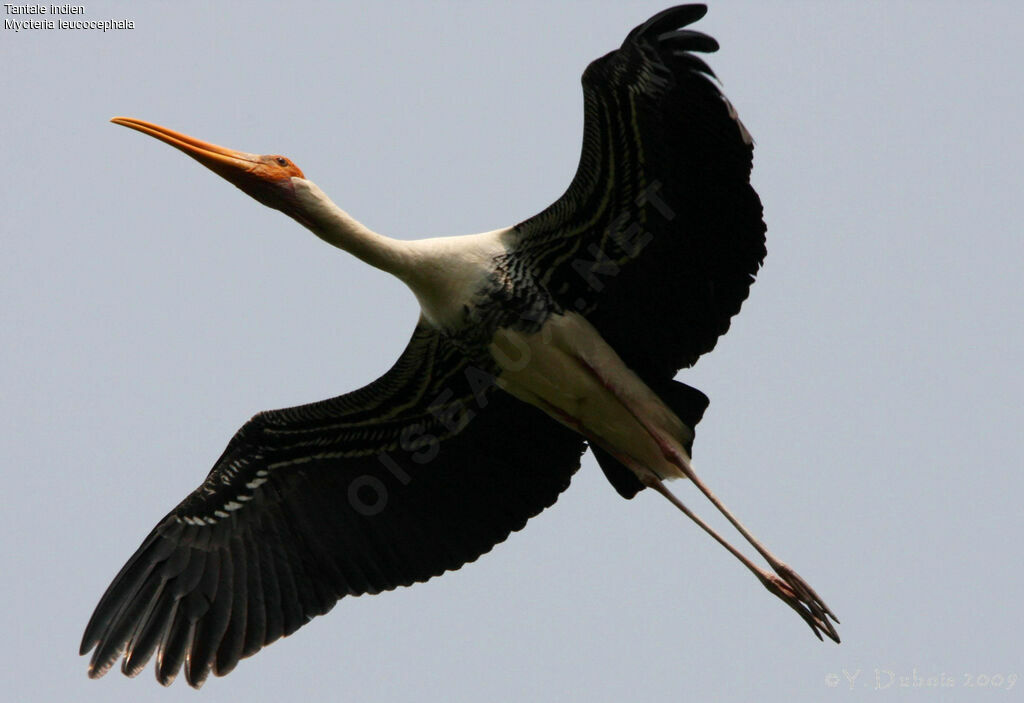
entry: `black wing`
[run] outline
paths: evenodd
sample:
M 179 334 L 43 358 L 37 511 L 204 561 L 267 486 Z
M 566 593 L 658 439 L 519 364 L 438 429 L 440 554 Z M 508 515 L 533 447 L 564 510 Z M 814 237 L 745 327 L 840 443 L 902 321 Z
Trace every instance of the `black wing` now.
M 582 153 L 578 170 L 567 192 L 546 210 L 517 226 L 518 236 L 511 257 L 534 272 L 565 309 L 582 312 L 628 364 L 649 382 L 669 378 L 713 347 L 739 308 L 766 253 L 760 200 L 749 184 L 753 142 L 714 82 L 712 71 L 692 51 L 711 52 L 719 47 L 711 37 L 679 28 L 702 18 L 707 8 L 698 4 L 667 9 L 632 31 L 619 49 L 591 63 L 583 75 L 585 117 Z
M 426 580 L 478 558 L 554 501 L 578 468 L 584 441 L 537 410 L 493 388 L 493 378 L 472 366 L 437 333 L 421 324 L 397 364 L 376 382 L 358 391 L 318 403 L 258 414 L 239 430 L 202 485 L 160 521 L 109 586 L 85 630 L 80 652 L 94 649 L 89 676 L 100 677 L 124 654 L 122 670 L 132 676 L 141 671 L 155 652 L 157 680 L 169 685 L 184 661 L 187 681 L 198 688 L 211 670 L 221 676 L 247 656 L 331 609 L 341 596 L 378 592 Z

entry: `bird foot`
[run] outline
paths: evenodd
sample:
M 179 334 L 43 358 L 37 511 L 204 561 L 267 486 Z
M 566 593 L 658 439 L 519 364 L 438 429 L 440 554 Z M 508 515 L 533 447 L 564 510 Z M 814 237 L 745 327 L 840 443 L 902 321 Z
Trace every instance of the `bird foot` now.
M 796 611 L 811 628 L 820 641 L 823 633 L 836 643 L 841 641 L 830 619 L 838 624 L 839 620 L 810 586 L 791 568 L 780 561 L 772 565 L 777 574 L 762 572 L 761 581 L 767 589 Z

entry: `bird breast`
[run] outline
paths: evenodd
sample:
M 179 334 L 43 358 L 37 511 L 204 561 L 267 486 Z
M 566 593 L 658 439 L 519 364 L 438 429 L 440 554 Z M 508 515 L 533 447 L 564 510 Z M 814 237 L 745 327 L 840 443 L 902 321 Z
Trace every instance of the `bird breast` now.
M 457 332 L 472 322 L 467 313 L 477 306 L 482 292 L 493 285 L 496 261 L 507 253 L 505 242 L 509 228 L 479 234 L 419 240 L 410 243 L 410 264 L 402 277 L 412 290 L 421 306 L 422 317 L 430 324 L 438 329 Z

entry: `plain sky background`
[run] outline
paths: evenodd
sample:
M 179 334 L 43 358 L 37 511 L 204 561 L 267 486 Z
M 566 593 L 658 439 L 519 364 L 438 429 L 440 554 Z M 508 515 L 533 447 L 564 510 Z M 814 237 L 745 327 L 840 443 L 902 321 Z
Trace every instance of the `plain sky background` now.
M 363 386 L 390 366 L 408 339 L 418 308 L 401 284 L 330 247 L 165 145 L 107 122 L 115 114 L 143 118 L 238 150 L 287 154 L 345 209 L 378 231 L 404 238 L 476 232 L 513 224 L 558 198 L 577 167 L 582 117 L 579 73 L 665 2 L 612 2 L 86 3 L 86 19 L 132 19 L 133 31 L 0 31 L 2 270 L 0 285 L 3 508 L 0 512 L 0 697 L 5 701 L 233 701 L 1020 700 L 1021 691 L 977 689 L 1024 672 L 1024 569 L 1021 565 L 1024 403 L 1024 138 L 1024 2 L 715 2 L 699 26 L 723 45 L 710 61 L 757 143 L 753 180 L 765 204 L 769 255 L 749 300 L 716 351 L 679 376 L 713 399 L 696 437 L 696 466 L 732 509 L 820 592 L 841 618 L 842 646 L 821 642 L 725 552 L 655 494 L 622 501 L 589 458 L 559 503 L 476 564 L 414 588 L 342 602 L 331 612 L 194 693 L 181 679 L 163 691 L 149 668 L 134 681 L 115 673 L 91 682 L 76 647 L 102 590 L 156 521 L 201 481 L 235 429 L 256 411 L 316 400 Z M 950 684 L 920 692 L 903 689 L 890 673 Z M 710 517 L 690 486 L 676 485 L 681 495 Z

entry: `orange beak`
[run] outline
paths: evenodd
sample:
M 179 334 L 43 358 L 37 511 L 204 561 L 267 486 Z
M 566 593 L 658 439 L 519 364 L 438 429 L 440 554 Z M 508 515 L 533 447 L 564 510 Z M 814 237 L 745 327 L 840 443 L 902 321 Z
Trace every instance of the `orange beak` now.
M 237 151 L 206 142 L 152 123 L 131 118 L 115 117 L 111 122 L 145 133 L 178 149 L 235 185 L 251 196 L 268 206 L 285 210 L 291 190 L 291 177 L 305 178 L 302 171 L 289 160 L 284 157 L 273 155 L 260 155 Z

